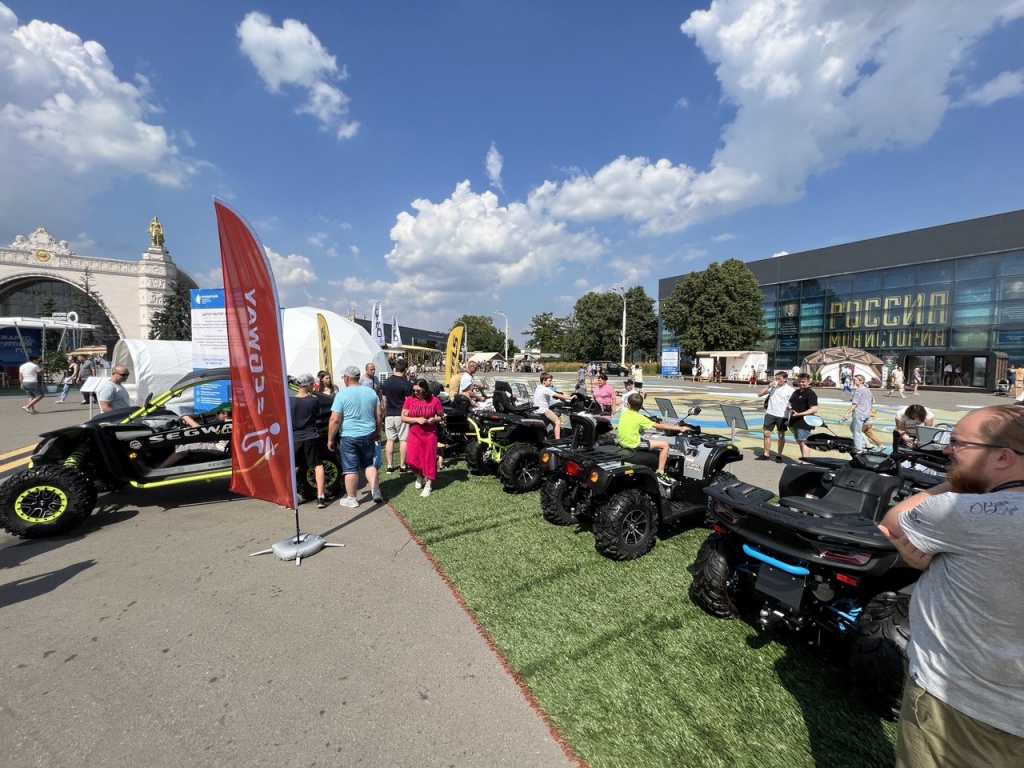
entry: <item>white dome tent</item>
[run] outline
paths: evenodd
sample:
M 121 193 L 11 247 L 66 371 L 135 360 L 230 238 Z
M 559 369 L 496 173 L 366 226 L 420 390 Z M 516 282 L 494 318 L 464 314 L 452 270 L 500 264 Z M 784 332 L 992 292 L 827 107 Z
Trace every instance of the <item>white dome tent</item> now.
M 331 311 L 310 307 L 286 308 L 282 313 L 283 344 L 285 351 L 285 363 L 288 374 L 294 377 L 307 372 L 315 376 L 318 371 L 326 368 L 324 361 L 326 350 L 330 352 L 332 379 L 340 385 L 342 373 L 347 366 L 354 365 L 362 372 L 367 363 L 373 362 L 379 375 L 392 373 L 386 354 L 361 326 Z M 324 338 L 323 351 L 320 346 L 322 333 Z
M 112 366 L 123 365 L 130 371 L 130 377 L 124 384 L 132 403 L 142 405 L 149 394 L 161 394 L 193 369 L 192 343 L 188 341 L 176 341 L 137 339 L 119 339 L 115 345 L 111 362 Z

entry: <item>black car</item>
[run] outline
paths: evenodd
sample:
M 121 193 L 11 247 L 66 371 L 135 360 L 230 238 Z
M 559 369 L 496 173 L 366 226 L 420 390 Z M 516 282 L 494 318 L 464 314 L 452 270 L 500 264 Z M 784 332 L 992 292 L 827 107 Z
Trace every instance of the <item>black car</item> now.
M 610 375 L 626 377 L 630 374 L 628 368 L 613 361 L 603 360 L 599 360 L 590 362 L 590 366 L 597 366 L 598 372 L 602 372 Z
M 230 448 L 232 422 L 218 420 L 214 412 L 194 413 L 194 388 L 201 386 L 217 386 L 231 377 L 227 367 L 189 373 L 164 393 L 148 399 L 145 405 L 101 413 L 87 422 L 44 433 L 30 460 L 29 468 L 10 477 L 0 487 L 0 526 L 15 536 L 32 538 L 56 535 L 72 530 L 94 511 L 99 492 L 130 486 L 141 489 L 157 489 L 176 484 L 231 477 Z M 334 495 L 341 487 L 341 473 L 333 453 L 323 450 L 327 493 Z M 305 499 L 317 497 L 313 469 L 298 467 L 298 490 Z M 325 398 L 326 407 L 318 425 L 325 446 L 330 398 Z M 182 414 L 188 414 L 200 424 L 197 428 L 183 423 Z M 181 456 L 173 463 L 166 461 L 177 452 Z M 178 452 L 179 447 L 192 445 L 193 449 Z

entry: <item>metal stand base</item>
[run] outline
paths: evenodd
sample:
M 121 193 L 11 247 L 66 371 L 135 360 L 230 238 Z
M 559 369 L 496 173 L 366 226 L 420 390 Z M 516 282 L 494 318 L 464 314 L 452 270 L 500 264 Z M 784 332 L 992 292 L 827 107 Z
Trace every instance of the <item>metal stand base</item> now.
M 301 559 L 312 555 L 327 547 L 343 547 L 345 544 L 336 544 L 327 542 L 323 537 L 317 534 L 298 533 L 295 537 L 291 537 L 273 544 L 272 548 L 249 554 L 253 556 L 272 553 L 280 560 L 296 560 L 296 566 L 301 565 Z

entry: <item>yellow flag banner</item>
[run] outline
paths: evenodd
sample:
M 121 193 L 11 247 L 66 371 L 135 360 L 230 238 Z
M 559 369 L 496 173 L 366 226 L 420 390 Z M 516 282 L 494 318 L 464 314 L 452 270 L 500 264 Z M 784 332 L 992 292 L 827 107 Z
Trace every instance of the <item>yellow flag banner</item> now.
M 323 314 L 317 313 L 318 333 L 318 354 L 320 370 L 324 370 L 331 374 L 332 383 L 335 375 L 333 367 L 331 347 L 330 333 L 326 317 Z
M 462 343 L 464 327 L 460 325 L 453 328 L 448 338 L 445 359 L 445 376 L 444 381 L 446 385 L 459 370 L 459 353 Z

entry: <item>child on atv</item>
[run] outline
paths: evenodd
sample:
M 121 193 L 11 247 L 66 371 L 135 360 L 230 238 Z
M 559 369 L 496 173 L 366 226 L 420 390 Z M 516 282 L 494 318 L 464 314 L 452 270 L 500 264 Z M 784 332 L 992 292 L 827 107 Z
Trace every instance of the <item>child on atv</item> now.
M 641 438 L 642 430 L 652 427 L 662 431 L 683 433 L 691 430 L 688 426 L 655 422 L 638 412 L 643 404 L 643 398 L 638 392 L 632 392 L 626 396 L 626 408 L 622 410 L 618 426 L 619 445 L 638 451 L 658 452 L 658 465 L 656 475 L 659 482 L 665 485 L 671 485 L 672 481 L 664 473 L 669 453 L 669 443 L 661 440 L 645 440 Z

